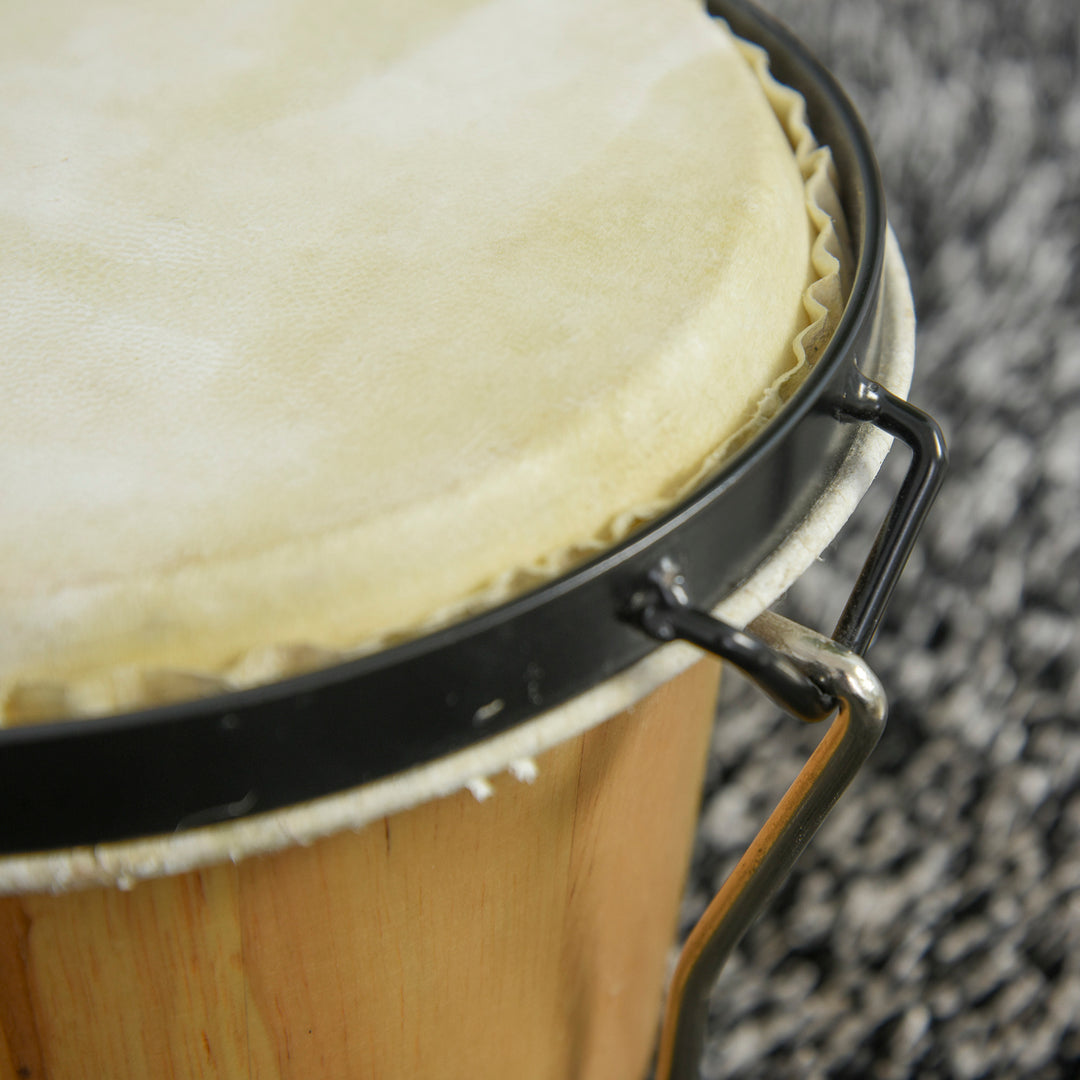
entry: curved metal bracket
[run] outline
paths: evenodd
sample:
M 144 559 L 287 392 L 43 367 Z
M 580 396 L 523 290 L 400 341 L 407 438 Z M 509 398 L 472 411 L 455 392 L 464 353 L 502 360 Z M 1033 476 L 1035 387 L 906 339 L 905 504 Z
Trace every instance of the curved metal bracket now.
M 833 415 L 842 421 L 869 422 L 904 442 L 912 452 L 908 471 L 886 518 L 877 535 L 832 637 L 859 655 L 864 654 L 871 643 L 886 607 L 920 530 L 945 477 L 948 455 L 943 434 L 935 419 L 866 376 L 853 364 L 845 392 L 833 409 Z
M 863 660 L 830 639 L 767 611 L 751 624 L 752 634 L 736 632 L 751 640 L 767 671 L 777 660 L 797 671 L 818 693 L 835 702 L 836 716 L 826 734 L 713 900 L 685 943 L 668 994 L 655 1074 L 656 1080 L 694 1080 L 697 1075 L 707 1018 L 709 992 L 733 948 L 790 873 L 793 865 L 875 746 L 884 727 L 888 707 L 882 686 Z M 673 610 L 661 601 L 662 614 L 654 617 L 681 619 L 689 613 L 712 622 L 711 617 L 680 604 Z M 815 705 L 802 719 L 814 722 L 822 717 Z
M 795 660 L 769 646 L 761 639 L 691 606 L 688 600 L 682 575 L 671 560 L 665 559 L 648 577 L 648 585 L 631 596 L 627 616 L 659 641 L 685 640 L 735 665 L 780 707 L 808 721 L 822 720 L 834 711 L 837 701 Z
M 867 377 L 853 364 L 843 392 L 831 407 L 835 419 L 871 423 L 904 442 L 913 452 L 906 476 L 872 546 L 831 640 L 767 611 L 742 632 L 690 605 L 677 567 L 666 561 L 654 570 L 632 598 L 624 616 L 659 641 L 687 640 L 736 665 L 783 708 L 806 721 L 818 721 L 835 711 L 836 716 L 823 739 L 691 933 L 685 945 L 669 990 L 655 1076 L 657 1080 L 695 1080 L 701 1055 L 710 990 L 732 949 L 787 877 L 795 861 L 872 750 L 882 732 L 888 707 L 882 688 L 861 657 L 870 644 L 926 516 L 945 476 L 947 453 L 942 432 L 934 419 Z

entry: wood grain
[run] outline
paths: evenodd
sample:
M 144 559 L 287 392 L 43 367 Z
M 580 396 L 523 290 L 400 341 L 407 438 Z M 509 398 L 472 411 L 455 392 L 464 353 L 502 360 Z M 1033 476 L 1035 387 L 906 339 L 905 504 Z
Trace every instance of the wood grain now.
M 108 889 L 0 900 L 0 1080 L 130 1077 L 392 1080 L 399 1077 L 552 1080 L 636 1080 L 644 1073 L 654 1041 L 666 964 L 692 839 L 716 686 L 717 666 L 705 661 L 620 716 L 542 755 L 534 784 L 497 776 L 494 797 L 480 804 L 465 791 L 303 848 L 139 885 L 130 892 Z

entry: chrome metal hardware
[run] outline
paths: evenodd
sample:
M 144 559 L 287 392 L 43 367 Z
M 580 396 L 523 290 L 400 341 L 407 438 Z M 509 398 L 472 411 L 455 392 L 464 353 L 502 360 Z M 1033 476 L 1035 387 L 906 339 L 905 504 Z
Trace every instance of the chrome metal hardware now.
M 916 538 L 944 478 L 948 457 L 942 432 L 934 419 L 867 377 L 853 363 L 843 393 L 831 408 L 835 419 L 871 423 L 904 442 L 913 453 L 906 476 L 877 535 L 831 639 L 766 611 L 743 632 L 692 606 L 676 565 L 664 559 L 635 593 L 624 616 L 658 641 L 688 640 L 735 665 L 785 710 L 806 721 L 818 721 L 835 712 L 835 718 L 819 745 L 720 890 L 686 942 L 669 991 L 654 1080 L 695 1080 L 704 1037 L 709 992 L 730 952 L 788 875 L 792 866 L 875 745 L 884 726 L 888 706 L 881 685 L 861 657 L 870 644 Z
M 731 951 L 789 874 L 795 862 L 870 753 L 884 728 L 888 705 L 880 683 L 862 658 L 826 637 L 768 611 L 757 618 L 746 632 L 738 632 L 679 601 L 654 596 L 654 605 L 640 609 L 641 624 L 659 631 L 657 636 L 696 639 L 698 630 L 711 622 L 718 628 L 710 640 L 721 648 L 706 647 L 734 663 L 748 649 L 756 669 L 750 676 L 776 690 L 775 672 L 790 669 L 796 676 L 787 706 L 802 719 L 813 722 L 823 718 L 814 694 L 834 704 L 835 718 L 820 743 L 708 907 L 685 944 L 669 990 L 655 1074 L 656 1080 L 695 1080 L 705 1032 L 709 992 Z M 805 714 L 791 706 L 792 700 L 809 700 L 811 707 Z M 735 641 L 735 649 L 728 653 L 723 641 Z

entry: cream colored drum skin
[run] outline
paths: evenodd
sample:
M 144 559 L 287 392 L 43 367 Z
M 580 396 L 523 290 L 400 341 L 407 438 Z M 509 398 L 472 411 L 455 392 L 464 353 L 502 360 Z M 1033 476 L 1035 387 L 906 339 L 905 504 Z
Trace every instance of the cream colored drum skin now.
M 0 208 L 13 238 L 0 257 L 7 402 L 0 443 L 11 532 L 0 533 L 0 700 L 7 725 L 95 717 L 255 686 L 431 633 L 561 574 L 673 506 L 773 419 L 813 364 L 840 315 L 845 243 L 828 155 L 814 146 L 798 97 L 771 81 L 761 60 L 687 2 L 426 4 L 358 8 L 266 2 L 255 6 L 43 5 L 0 15 L 0 128 L 13 149 L 0 182 Z M 0 858 L 0 1080 L 51 1077 L 637 1078 L 645 1075 L 654 1043 L 714 712 L 718 664 L 677 643 L 553 710 L 436 761 L 309 803 L 171 834 Z M 799 527 L 717 611 L 742 626 L 773 602 L 824 549 L 865 491 L 888 449 L 888 437 L 868 429 Z M 910 377 L 914 327 L 903 264 L 891 246 L 874 350 L 878 378 L 902 395 Z
M 657 1028 L 661 995 L 711 724 L 716 671 L 711 661 L 691 667 L 696 649 L 674 644 L 572 707 L 434 768 L 317 805 L 167 839 L 0 862 L 9 896 L 0 900 L 0 1078 L 61 1077 L 414 1076 L 632 1077 L 642 1075 Z M 745 622 L 801 574 L 855 506 L 887 451 L 887 437 L 868 429 L 827 497 L 720 615 Z M 901 393 L 910 379 L 914 325 L 903 266 L 892 248 L 879 344 L 884 382 Z M 661 687 L 613 720 L 591 727 L 605 710 L 660 683 Z M 479 802 L 467 785 L 491 784 L 491 797 Z M 49 896 L 59 882 L 84 887 Z M 127 887 L 86 885 L 119 878 Z M 277 854 L 251 855 L 260 848 L 285 848 Z
M 444 625 L 576 565 L 671 505 L 776 410 L 807 369 L 836 315 L 841 274 L 828 157 L 814 147 L 797 97 L 764 80 L 736 44 L 690 2 L 417 3 L 396 13 L 267 0 L 261 16 L 238 5 L 226 20 L 215 3 L 156 6 L 154 17 L 118 2 L 20 12 L 6 35 L 6 167 L 0 211 L 11 224 L 0 258 L 7 386 L 0 426 L 6 513 L 0 530 L 1 706 L 8 723 L 111 713 L 258 684 Z

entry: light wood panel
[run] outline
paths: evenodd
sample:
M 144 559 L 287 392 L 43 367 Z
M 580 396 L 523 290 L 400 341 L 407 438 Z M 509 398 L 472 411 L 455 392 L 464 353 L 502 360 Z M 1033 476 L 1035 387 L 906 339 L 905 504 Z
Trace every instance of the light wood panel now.
M 243 1013 L 243 973 L 238 924 L 235 867 L 227 866 L 144 884 L 131 891 L 96 889 L 59 897 L 37 896 L 0 899 L 0 969 L 17 971 L 17 990 L 4 984 L 0 1017 L 8 1044 L 11 1075 L 20 1079 L 44 1077 L 131 1080 L 174 1077 L 228 1078 L 246 1075 L 246 1026 Z M 8 1016 L 22 1019 L 8 1028 Z
M 655 1034 L 666 961 L 690 850 L 715 693 L 717 666 L 705 661 L 622 715 L 542 756 L 534 785 L 498 776 L 494 797 L 481 804 L 465 792 L 302 848 L 120 890 L 0 899 L 0 1080 L 178 1077 L 464 1080 L 636 1080 L 643 1074 Z

